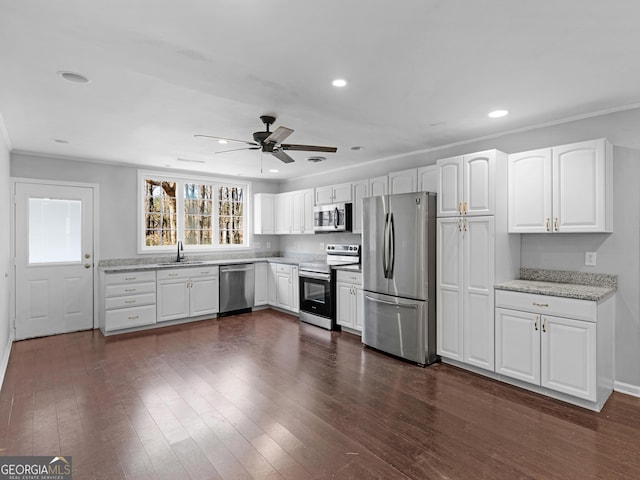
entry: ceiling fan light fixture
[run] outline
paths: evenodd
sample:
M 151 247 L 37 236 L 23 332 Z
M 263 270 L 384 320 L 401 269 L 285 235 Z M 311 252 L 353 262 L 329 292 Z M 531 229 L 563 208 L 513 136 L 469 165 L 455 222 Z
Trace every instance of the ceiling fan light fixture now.
M 509 114 L 508 110 L 500 109 L 496 110 L 495 110 L 488 113 L 488 117 L 491 118 L 500 118 L 508 115 Z
M 320 156 L 314 156 L 306 158 L 308 161 L 314 163 L 322 162 L 322 161 L 326 160 L 326 157 Z
M 79 73 L 70 71 L 57 71 L 58 75 L 65 80 L 74 83 L 87 84 L 91 81 L 85 76 Z
M 337 78 L 339 79 L 335 79 L 332 81 L 332 85 L 335 87 L 344 87 L 347 85 L 347 81 L 344 79 L 343 79 Z

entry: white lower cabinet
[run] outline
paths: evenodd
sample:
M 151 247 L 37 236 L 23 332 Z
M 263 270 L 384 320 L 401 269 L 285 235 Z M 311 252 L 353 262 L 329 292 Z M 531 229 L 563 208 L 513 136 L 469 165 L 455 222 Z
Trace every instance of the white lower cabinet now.
M 255 307 L 256 306 L 268 305 L 268 277 L 269 265 L 265 262 L 260 262 L 254 264 L 255 270 L 254 302 Z
M 102 275 L 103 293 L 100 320 L 100 328 L 104 333 L 125 329 L 149 325 L 156 323 L 156 271 L 148 272 L 114 273 L 106 273 Z
M 358 272 L 340 271 L 336 271 L 336 290 L 337 294 L 336 319 L 339 325 L 358 332 L 362 332 L 364 300 L 362 286 L 362 274 Z
M 268 298 L 268 304 L 276 307 L 296 313 L 299 313 L 299 300 L 298 267 L 290 264 L 284 264 L 272 263 L 269 265 Z
M 218 266 L 202 266 L 204 267 L 175 268 L 157 271 L 157 321 L 160 322 L 217 313 L 219 309 L 219 273 Z
M 613 374 L 613 298 L 601 303 L 591 301 L 496 290 L 496 373 L 567 395 L 592 402 L 593 409 L 599 410 L 612 390 Z

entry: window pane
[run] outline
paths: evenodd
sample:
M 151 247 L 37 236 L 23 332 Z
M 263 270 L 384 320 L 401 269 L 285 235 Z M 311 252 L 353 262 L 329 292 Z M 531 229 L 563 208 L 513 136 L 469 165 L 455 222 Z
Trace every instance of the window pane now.
M 205 231 L 211 229 L 211 225 L 212 203 L 211 198 L 213 189 L 212 185 L 204 184 L 189 183 L 185 185 L 184 199 L 184 213 L 185 243 L 187 245 L 211 244 L 211 232 L 205 233 Z
M 39 198 L 29 198 L 29 263 L 81 262 L 81 234 L 82 230 L 81 219 L 81 201 L 75 200 L 47 199 Z
M 152 246 L 175 245 L 176 241 L 177 221 L 176 182 L 150 179 L 145 179 L 145 194 L 144 203 L 145 215 L 144 219 L 145 223 L 145 245 Z

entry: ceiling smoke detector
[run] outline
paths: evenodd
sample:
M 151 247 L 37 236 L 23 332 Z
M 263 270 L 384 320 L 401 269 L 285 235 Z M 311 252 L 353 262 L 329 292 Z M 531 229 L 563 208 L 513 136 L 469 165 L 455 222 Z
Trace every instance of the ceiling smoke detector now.
M 311 156 L 313 157 L 309 157 L 306 159 L 310 162 L 317 163 L 326 160 L 326 157 L 318 156 Z

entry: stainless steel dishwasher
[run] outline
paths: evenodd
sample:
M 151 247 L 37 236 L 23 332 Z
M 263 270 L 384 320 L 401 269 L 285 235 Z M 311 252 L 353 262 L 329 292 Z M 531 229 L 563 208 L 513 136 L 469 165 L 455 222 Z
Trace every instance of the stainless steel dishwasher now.
M 220 266 L 219 291 L 219 300 L 220 304 L 219 315 L 228 315 L 232 313 L 240 313 L 250 311 L 254 304 L 255 275 L 254 264 L 237 264 Z

